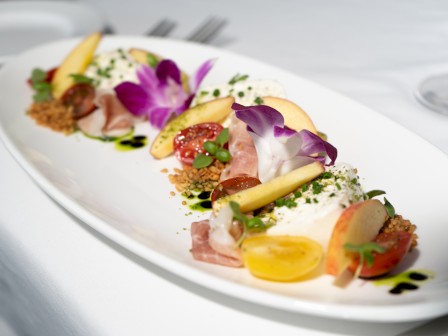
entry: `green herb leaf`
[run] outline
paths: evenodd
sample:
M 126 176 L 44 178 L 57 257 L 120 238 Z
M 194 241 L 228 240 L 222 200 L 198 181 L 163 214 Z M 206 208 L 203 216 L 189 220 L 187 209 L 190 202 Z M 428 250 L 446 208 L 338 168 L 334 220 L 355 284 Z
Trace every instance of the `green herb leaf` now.
M 242 224 L 243 224 L 244 230 L 246 235 L 247 232 L 258 232 L 266 230 L 270 225 L 265 224 L 260 218 L 255 216 L 256 217 L 249 218 L 243 214 L 241 212 L 240 205 L 236 202 L 232 201 L 228 203 L 231 208 L 233 213 L 233 218 L 237 220 Z
M 392 204 L 385 198 L 384 199 L 384 203 L 385 201 L 384 205 L 388 214 L 390 218 L 393 218 L 395 215 L 395 210 Z
M 95 81 L 91 78 L 82 74 L 71 74 L 70 77 L 72 77 L 75 82 L 75 83 L 80 84 L 84 84 L 82 83 L 89 84 L 93 84 L 93 81 Z
M 218 135 L 216 139 L 216 143 L 220 146 L 222 147 L 224 144 L 228 142 L 229 134 L 229 130 L 228 128 L 224 128 Z
M 215 156 L 219 161 L 224 163 L 230 161 L 231 157 L 229 151 L 223 148 L 218 148 L 218 149 Z
M 371 199 L 377 196 L 385 194 L 385 191 L 379 190 L 372 190 L 366 193 L 366 194 L 369 200 L 370 199 Z
M 156 68 L 159 63 L 159 61 L 155 55 L 150 53 L 148 53 L 147 56 L 147 62 L 150 67 L 155 68 Z
M 246 80 L 249 76 L 250 75 L 240 75 L 238 72 L 236 75 L 232 77 L 228 83 L 228 84 L 233 85 L 240 81 L 242 81 Z
M 193 167 L 197 169 L 204 168 L 208 166 L 213 162 L 213 158 L 204 154 L 200 153 L 198 153 L 195 158 L 193 162 Z
M 360 260 L 359 265 L 355 273 L 355 277 L 358 277 L 361 271 L 365 260 L 368 267 L 372 266 L 374 261 L 374 257 L 373 252 L 379 253 L 383 253 L 387 250 L 385 248 L 374 242 L 369 242 L 357 245 L 350 243 L 345 243 L 344 248 L 348 251 L 360 254 Z
M 205 141 L 203 145 L 204 149 L 209 153 L 213 155 L 215 155 L 219 147 L 216 143 L 217 142 L 211 141 Z
M 263 99 L 260 97 L 256 97 L 254 101 L 257 105 L 260 105 L 264 103 Z
M 34 84 L 45 81 L 47 76 L 47 72 L 39 68 L 36 68 L 32 70 L 31 81 Z

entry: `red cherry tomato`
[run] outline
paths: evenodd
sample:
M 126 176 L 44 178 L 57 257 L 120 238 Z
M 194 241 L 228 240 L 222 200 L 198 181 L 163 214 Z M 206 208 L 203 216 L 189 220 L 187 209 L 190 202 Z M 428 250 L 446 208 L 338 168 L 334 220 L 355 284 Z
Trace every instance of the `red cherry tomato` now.
M 239 191 L 247 189 L 255 186 L 261 183 L 259 179 L 254 177 L 248 176 L 238 176 L 233 178 L 228 179 L 221 182 L 216 186 L 211 195 L 211 201 L 213 202 L 218 199 L 225 196 L 234 194 Z
M 173 146 L 175 157 L 185 165 L 192 165 L 192 164 L 197 153 L 202 153 L 207 155 L 207 152 L 204 150 L 203 145 L 206 141 L 211 141 L 215 140 L 218 134 L 223 130 L 223 126 L 217 123 L 209 122 L 211 123 L 202 123 L 191 126 L 179 132 L 175 137 L 173 141 Z
M 61 98 L 62 102 L 67 106 L 71 106 L 73 109 L 72 113 L 75 119 L 79 119 L 87 115 L 97 108 L 96 107 L 93 102 L 95 95 L 95 91 L 94 87 L 88 84 L 82 83 L 84 84 L 77 84 L 73 86 L 66 91 Z
M 409 250 L 412 242 L 412 234 L 404 231 L 400 231 L 396 232 L 385 232 L 378 234 L 374 241 L 384 248 L 386 252 L 382 253 L 373 252 L 374 259 L 373 264 L 369 266 L 365 260 L 359 276 L 365 278 L 371 278 L 386 274 L 399 264 L 399 263 L 405 256 Z M 360 261 L 358 256 L 349 267 L 350 271 L 355 272 Z

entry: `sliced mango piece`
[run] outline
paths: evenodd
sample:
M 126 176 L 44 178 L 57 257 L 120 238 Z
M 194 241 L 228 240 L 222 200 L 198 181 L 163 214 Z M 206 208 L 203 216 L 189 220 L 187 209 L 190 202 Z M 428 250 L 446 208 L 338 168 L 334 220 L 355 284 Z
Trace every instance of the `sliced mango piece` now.
M 190 126 L 205 122 L 222 122 L 232 111 L 231 107 L 234 102 L 234 97 L 227 97 L 214 100 L 198 105 L 187 110 L 166 124 L 164 128 L 159 133 L 155 140 L 153 142 L 150 151 L 154 158 L 161 159 L 170 155 L 173 151 L 173 140 L 178 132 Z
M 52 91 L 53 97 L 57 99 L 61 98 L 65 91 L 72 87 L 75 83 L 74 79 L 69 75 L 76 74 L 83 74 L 91 61 L 98 45 L 102 38 L 102 35 L 99 31 L 84 38 L 70 53 L 60 65 L 53 76 L 52 83 Z

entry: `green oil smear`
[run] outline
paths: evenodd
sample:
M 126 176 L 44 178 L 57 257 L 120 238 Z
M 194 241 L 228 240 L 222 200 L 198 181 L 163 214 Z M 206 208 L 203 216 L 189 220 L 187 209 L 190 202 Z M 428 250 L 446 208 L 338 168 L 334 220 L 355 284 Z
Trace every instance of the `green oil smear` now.
M 410 270 L 405 272 L 394 275 L 389 276 L 373 281 L 376 286 L 386 286 L 390 287 L 389 293 L 394 294 L 403 294 L 404 292 L 417 290 L 422 284 L 435 277 L 435 273 L 431 271 L 427 270 Z
M 93 136 L 88 134 L 81 131 L 83 135 L 90 139 L 105 142 L 115 142 L 128 137 L 131 137 L 133 133 L 133 129 L 132 128 L 129 132 L 123 135 L 118 137 L 110 136 Z
M 142 148 L 146 146 L 148 141 L 147 137 L 143 135 L 132 135 L 134 136 L 129 136 L 120 138 L 115 141 L 115 149 L 119 151 L 129 151 L 138 149 Z
M 204 191 L 202 192 L 194 192 L 189 196 L 184 196 L 186 200 L 187 204 L 188 207 L 192 210 L 197 211 L 204 212 L 208 211 L 212 209 L 212 203 L 210 199 L 211 193 L 212 192 L 208 192 Z

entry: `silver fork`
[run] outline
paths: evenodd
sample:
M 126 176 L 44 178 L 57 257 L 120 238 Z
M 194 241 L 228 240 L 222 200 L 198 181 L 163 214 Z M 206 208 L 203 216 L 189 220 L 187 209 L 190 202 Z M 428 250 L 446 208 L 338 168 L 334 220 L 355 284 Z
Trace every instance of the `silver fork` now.
M 202 24 L 192 33 L 186 37 L 186 40 L 202 43 L 207 43 L 213 39 L 227 24 L 227 20 L 223 18 L 213 16 L 210 17 Z
M 176 26 L 177 25 L 175 22 L 168 19 L 162 19 L 155 25 L 149 30 L 144 34 L 150 36 L 164 37 L 168 35 Z

